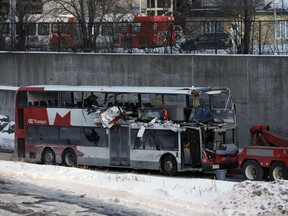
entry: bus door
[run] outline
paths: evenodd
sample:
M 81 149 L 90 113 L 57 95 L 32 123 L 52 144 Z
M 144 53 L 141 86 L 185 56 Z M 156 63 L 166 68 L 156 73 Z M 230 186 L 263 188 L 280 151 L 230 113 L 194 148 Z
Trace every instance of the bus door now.
M 181 139 L 182 159 L 183 157 L 181 164 L 182 164 L 182 168 L 197 168 L 202 166 L 201 147 L 200 131 L 196 129 L 188 129 L 181 133 Z
M 129 166 L 130 162 L 130 156 L 129 135 L 129 126 L 123 125 L 122 126 L 110 128 L 109 140 L 110 154 L 110 165 L 121 166 Z

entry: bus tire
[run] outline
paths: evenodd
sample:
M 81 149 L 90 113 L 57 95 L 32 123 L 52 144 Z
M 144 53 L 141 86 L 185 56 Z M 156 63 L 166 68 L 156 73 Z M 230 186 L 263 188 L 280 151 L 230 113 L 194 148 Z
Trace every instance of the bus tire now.
M 170 155 L 167 155 L 163 157 L 161 161 L 161 169 L 162 173 L 166 176 L 174 176 L 176 174 L 177 170 L 177 164 L 174 158 Z
M 69 149 L 65 151 L 63 155 L 63 160 L 62 162 L 65 166 L 72 167 L 77 165 L 77 157 L 75 153 L 72 149 Z
M 50 165 L 55 163 L 55 155 L 52 149 L 48 148 L 44 150 L 42 154 L 42 163 L 45 164 Z
M 260 167 L 257 161 L 253 160 L 247 160 L 243 165 L 241 171 L 242 171 L 242 175 L 244 180 L 259 181 L 263 180 L 264 175 L 264 171 L 262 167 Z
M 278 162 L 280 161 L 276 162 L 275 162 L 270 166 L 269 171 L 269 178 L 272 182 L 273 181 L 280 179 L 284 179 L 287 180 L 288 178 L 288 170 L 286 166 L 283 162 Z

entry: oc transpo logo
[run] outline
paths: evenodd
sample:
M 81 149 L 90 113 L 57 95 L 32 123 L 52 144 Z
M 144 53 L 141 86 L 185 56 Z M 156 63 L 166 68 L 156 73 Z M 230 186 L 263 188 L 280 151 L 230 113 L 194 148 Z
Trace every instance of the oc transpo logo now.
M 47 124 L 47 121 L 45 120 L 32 119 L 28 119 L 28 124 L 39 124 L 43 125 Z

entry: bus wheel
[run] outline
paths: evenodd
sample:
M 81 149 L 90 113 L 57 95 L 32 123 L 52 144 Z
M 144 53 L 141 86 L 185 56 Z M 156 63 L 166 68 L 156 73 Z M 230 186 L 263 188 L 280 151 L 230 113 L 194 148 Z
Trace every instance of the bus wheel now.
M 69 167 L 76 166 L 77 162 L 77 158 L 76 155 L 73 150 L 69 149 L 70 150 L 66 150 L 63 155 L 63 163 L 64 165 Z
M 280 162 L 275 162 L 270 166 L 269 171 L 269 177 L 271 181 L 277 180 L 279 179 L 283 179 L 287 180 L 288 178 L 288 170 L 284 163 Z
M 252 160 L 249 160 L 245 162 L 241 170 L 242 171 L 242 175 L 245 180 L 258 181 L 264 180 L 263 179 L 264 175 L 264 171 L 262 167 L 260 167 L 258 163 L 256 161 Z
M 162 173 L 166 176 L 174 176 L 176 174 L 177 170 L 177 165 L 175 159 L 170 155 L 166 155 L 161 161 L 161 169 Z
M 43 164 L 47 164 L 50 165 L 55 163 L 55 155 L 52 149 L 48 148 L 49 149 L 45 149 L 42 155 L 42 162 Z

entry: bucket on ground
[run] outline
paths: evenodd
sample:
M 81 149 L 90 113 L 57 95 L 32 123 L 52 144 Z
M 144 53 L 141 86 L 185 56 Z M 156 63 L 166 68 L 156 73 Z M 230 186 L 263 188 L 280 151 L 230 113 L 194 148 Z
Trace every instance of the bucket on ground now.
M 225 180 L 226 179 L 226 175 L 227 171 L 224 169 L 218 169 L 220 170 L 215 170 L 216 178 L 218 180 Z

